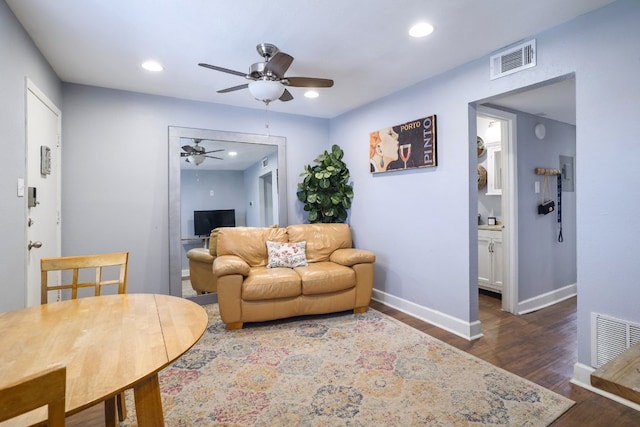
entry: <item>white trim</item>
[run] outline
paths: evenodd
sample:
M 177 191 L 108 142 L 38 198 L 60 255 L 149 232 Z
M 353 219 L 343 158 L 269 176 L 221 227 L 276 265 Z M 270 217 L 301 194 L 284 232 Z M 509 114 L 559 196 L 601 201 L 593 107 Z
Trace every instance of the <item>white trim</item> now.
M 517 116 L 511 113 L 479 105 L 475 114 L 500 120 L 506 126 L 502 126 L 502 154 L 503 170 L 502 195 L 501 199 L 502 203 L 503 227 L 502 231 L 503 241 L 503 275 L 502 310 L 515 314 L 518 303 L 518 221 L 517 208 L 518 204 L 517 189 Z
M 452 333 L 458 336 L 471 341 L 482 337 L 480 321 L 468 322 L 429 308 L 422 306 L 379 290 L 373 289 L 373 294 L 372 299 L 393 308 Z
M 577 295 L 577 284 L 573 284 L 534 297 L 519 303 L 518 304 L 516 313 L 520 315 L 536 311 L 568 299 Z
M 591 374 L 596 370 L 593 367 L 579 363 L 574 363 L 574 375 L 570 382 L 575 385 L 579 386 L 595 393 L 610 399 L 618 403 L 622 404 L 638 411 L 640 411 L 640 405 L 616 395 L 595 387 L 591 385 L 590 378 Z

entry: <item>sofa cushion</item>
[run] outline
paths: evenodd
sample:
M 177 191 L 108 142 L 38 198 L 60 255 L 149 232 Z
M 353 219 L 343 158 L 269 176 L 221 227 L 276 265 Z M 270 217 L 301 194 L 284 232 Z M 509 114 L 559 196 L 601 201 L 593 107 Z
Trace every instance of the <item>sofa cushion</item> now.
M 311 263 L 305 267 L 297 267 L 293 270 L 300 276 L 302 283 L 302 293 L 305 295 L 314 295 L 335 292 L 353 288 L 356 283 L 355 273 L 353 269 L 331 262 L 317 262 Z
M 288 268 L 303 266 L 307 266 L 307 261 L 305 253 L 306 242 L 300 242 L 288 243 L 267 241 L 268 263 L 267 268 L 283 267 Z
M 287 242 L 288 238 L 287 233 L 285 228 L 260 227 L 230 227 L 218 229 L 217 244 L 217 255 L 235 255 L 241 257 L 252 267 L 267 265 L 267 254 L 266 241 Z
M 287 268 L 275 268 L 255 267 L 250 270 L 249 274 L 245 279 L 242 285 L 242 300 L 249 301 L 254 301 L 298 297 L 301 293 L 301 284 L 300 277 L 293 269 Z
M 287 227 L 287 231 L 289 242 L 297 242 L 306 241 L 306 256 L 309 263 L 325 261 L 329 261 L 329 257 L 335 250 L 339 249 L 352 247 L 351 231 L 347 224 L 320 223 L 318 224 L 305 224 L 291 225 Z

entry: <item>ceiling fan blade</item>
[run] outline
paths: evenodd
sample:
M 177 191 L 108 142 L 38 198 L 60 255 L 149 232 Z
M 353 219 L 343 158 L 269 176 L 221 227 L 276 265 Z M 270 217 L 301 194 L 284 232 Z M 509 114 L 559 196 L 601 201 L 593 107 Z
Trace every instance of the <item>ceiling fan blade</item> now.
M 248 84 L 244 84 L 240 85 L 224 89 L 216 91 L 218 92 L 216 93 L 226 93 L 239 90 L 248 88 Z
M 224 160 L 223 158 L 212 156 L 207 155 L 204 157 L 210 158 L 222 160 Z
M 204 152 L 203 154 L 207 154 L 217 152 L 224 151 L 224 149 L 216 149 L 218 150 L 213 150 Z
M 238 71 L 232 70 L 225 68 L 208 64 L 204 63 L 199 63 L 198 65 L 206 68 L 231 74 L 243 77 L 246 77 L 246 73 L 243 73 Z
M 285 88 L 285 89 L 279 100 L 285 102 L 292 100 L 293 98 L 292 94 Z
M 186 153 L 184 154 L 189 154 L 195 151 L 196 151 L 193 147 L 188 145 L 185 145 L 181 147 Z M 183 154 L 182 152 L 181 154 Z
M 312 78 L 306 77 L 286 77 L 286 80 L 290 83 L 287 85 L 294 87 L 315 87 L 317 88 L 332 87 L 334 83 L 331 79 Z
M 287 70 L 290 66 L 293 61 L 293 57 L 287 54 L 282 52 L 278 52 L 275 56 L 268 61 L 265 66 L 265 74 L 270 73 L 274 74 L 282 79 Z

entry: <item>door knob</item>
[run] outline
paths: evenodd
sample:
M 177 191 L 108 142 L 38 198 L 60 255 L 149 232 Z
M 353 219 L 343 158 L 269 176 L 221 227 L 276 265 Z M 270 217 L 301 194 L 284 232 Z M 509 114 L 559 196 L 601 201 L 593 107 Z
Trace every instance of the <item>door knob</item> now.
M 39 248 L 42 246 L 42 242 L 38 241 L 32 242 L 34 241 L 29 241 L 28 248 L 30 250 L 33 248 Z

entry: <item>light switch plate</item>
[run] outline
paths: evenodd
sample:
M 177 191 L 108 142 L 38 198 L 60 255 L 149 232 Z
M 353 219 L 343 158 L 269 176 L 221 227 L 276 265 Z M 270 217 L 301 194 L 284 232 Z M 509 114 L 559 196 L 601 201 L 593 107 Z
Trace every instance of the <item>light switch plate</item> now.
M 24 197 L 25 191 L 25 184 L 24 179 L 20 178 L 18 178 L 17 183 L 17 197 Z

